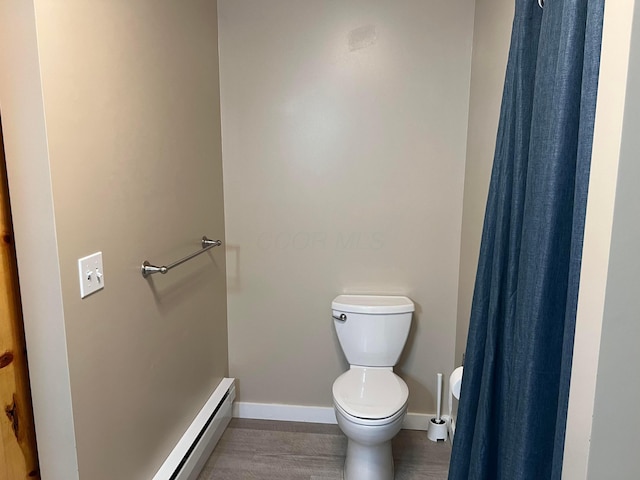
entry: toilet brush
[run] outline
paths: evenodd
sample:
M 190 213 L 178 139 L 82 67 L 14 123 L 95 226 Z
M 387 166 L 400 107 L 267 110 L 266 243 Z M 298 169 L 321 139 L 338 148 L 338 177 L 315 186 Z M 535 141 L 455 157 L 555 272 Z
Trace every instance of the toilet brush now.
M 438 441 L 445 441 L 447 437 L 447 424 L 441 417 L 442 381 L 443 377 L 442 373 L 437 373 L 437 399 L 436 397 L 437 408 L 436 417 L 431 419 L 428 428 L 427 435 L 430 440 L 435 442 Z

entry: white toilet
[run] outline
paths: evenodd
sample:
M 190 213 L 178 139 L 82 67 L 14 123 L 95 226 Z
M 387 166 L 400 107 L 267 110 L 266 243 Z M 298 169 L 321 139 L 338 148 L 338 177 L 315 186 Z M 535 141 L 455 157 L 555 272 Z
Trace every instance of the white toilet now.
M 408 388 L 405 382 L 393 372 L 408 337 L 414 304 L 408 297 L 397 296 L 342 295 L 335 298 L 332 303 L 332 312 L 337 335 L 342 349 L 350 365 L 350 369 L 337 378 L 333 385 L 333 401 L 338 425 L 348 439 L 348 444 L 344 472 L 344 480 L 393 480 L 394 474 L 391 440 L 400 430 L 407 410 Z

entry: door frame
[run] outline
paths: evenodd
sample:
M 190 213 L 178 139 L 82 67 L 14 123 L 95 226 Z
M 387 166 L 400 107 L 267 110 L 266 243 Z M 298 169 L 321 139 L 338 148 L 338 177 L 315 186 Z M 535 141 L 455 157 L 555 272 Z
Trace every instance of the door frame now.
M 40 478 L 27 358 L 19 283 L 10 205 L 1 116 L 0 118 L 0 408 L 0 479 Z

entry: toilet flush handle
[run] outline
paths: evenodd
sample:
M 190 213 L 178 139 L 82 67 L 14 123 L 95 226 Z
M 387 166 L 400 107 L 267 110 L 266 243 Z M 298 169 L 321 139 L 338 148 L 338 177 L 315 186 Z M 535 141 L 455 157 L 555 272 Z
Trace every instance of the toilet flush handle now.
M 343 322 L 347 320 L 347 318 L 346 314 L 343 313 L 338 316 L 334 314 L 332 315 L 335 320 L 341 321 Z

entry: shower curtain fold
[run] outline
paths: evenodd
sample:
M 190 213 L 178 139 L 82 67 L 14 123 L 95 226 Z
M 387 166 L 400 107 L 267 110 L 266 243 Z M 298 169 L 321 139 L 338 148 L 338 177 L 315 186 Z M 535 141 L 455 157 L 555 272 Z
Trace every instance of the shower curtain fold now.
M 485 217 L 467 344 L 465 367 L 449 479 L 530 480 L 560 479 L 561 471 L 587 191 L 595 109 L 604 0 L 549 0 L 541 10 L 536 0 L 517 0 L 490 187 Z

